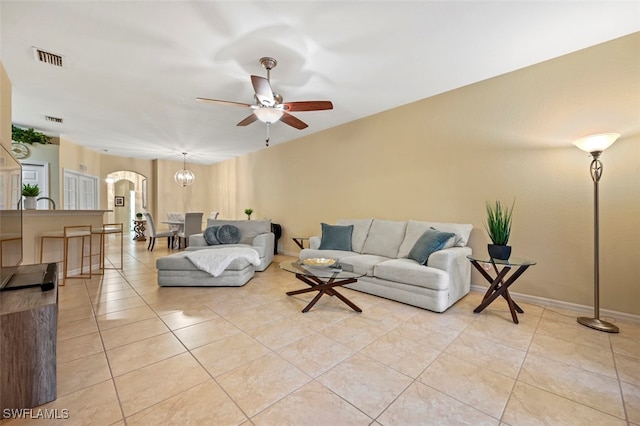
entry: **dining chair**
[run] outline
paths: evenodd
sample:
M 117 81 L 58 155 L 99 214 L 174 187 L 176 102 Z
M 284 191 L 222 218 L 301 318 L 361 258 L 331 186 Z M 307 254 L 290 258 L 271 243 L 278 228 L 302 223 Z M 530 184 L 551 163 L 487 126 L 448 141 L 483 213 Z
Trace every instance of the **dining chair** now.
M 182 231 L 177 233 L 178 239 L 178 248 L 182 248 L 182 242 L 184 239 L 184 247 L 186 248 L 188 244 L 188 240 L 189 236 L 195 234 L 202 233 L 202 224 L 203 212 L 193 212 L 189 213 L 185 213 L 185 217 L 184 224 Z
M 151 214 L 147 212 L 144 213 L 146 219 L 147 235 L 149 238 L 149 243 L 147 249 L 152 252 L 154 247 L 156 238 L 162 238 L 166 237 L 168 240 L 168 248 L 173 248 L 173 242 L 176 234 L 175 231 L 168 230 L 157 232 L 153 218 Z
M 184 216 L 182 213 L 176 212 L 168 212 L 167 215 L 167 220 L 170 221 L 180 221 L 184 222 Z M 174 231 L 177 233 L 181 231 L 183 225 L 172 224 L 168 224 L 169 230 Z

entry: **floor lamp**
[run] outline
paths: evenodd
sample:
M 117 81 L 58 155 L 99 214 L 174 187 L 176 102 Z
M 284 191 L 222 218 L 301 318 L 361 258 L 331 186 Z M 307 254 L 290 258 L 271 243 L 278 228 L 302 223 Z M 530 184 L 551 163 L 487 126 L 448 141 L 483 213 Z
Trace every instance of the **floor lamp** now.
M 615 333 L 619 332 L 618 327 L 599 318 L 599 199 L 598 184 L 602 174 L 603 166 L 599 159 L 603 151 L 614 143 L 620 136 L 620 134 L 614 133 L 604 133 L 585 137 L 575 141 L 574 144 L 580 149 L 589 153 L 593 158 L 590 167 L 590 172 L 594 185 L 594 318 L 578 317 L 577 322 L 583 325 L 597 330 L 611 333 Z

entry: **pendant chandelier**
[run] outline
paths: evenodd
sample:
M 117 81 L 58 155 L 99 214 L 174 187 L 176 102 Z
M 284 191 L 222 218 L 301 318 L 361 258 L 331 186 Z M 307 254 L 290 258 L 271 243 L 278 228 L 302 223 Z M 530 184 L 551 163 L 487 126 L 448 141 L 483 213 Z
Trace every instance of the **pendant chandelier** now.
M 187 153 L 183 152 L 184 159 L 183 160 L 183 169 L 176 172 L 174 178 L 177 184 L 183 187 L 189 186 L 194 183 L 195 177 L 194 173 L 186 168 L 186 157 Z

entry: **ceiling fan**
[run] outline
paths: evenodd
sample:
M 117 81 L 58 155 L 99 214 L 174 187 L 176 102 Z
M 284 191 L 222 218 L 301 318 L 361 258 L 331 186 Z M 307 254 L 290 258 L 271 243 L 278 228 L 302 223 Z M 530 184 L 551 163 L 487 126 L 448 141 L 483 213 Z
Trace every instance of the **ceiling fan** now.
M 253 104 L 203 98 L 197 98 L 197 100 L 207 102 L 223 105 L 246 107 L 253 109 L 253 113 L 238 123 L 237 126 L 246 126 L 257 120 L 264 122 L 267 126 L 266 146 L 269 146 L 269 130 L 271 124 L 280 121 L 299 130 L 305 129 L 308 125 L 289 113 L 296 112 L 326 110 L 334 109 L 331 101 L 310 101 L 284 102 L 281 95 L 273 92 L 270 82 L 270 71 L 277 66 L 277 62 L 274 58 L 268 57 L 263 57 L 258 61 L 267 71 L 267 78 L 251 75 L 251 80 L 255 93 L 254 97 L 257 103 Z

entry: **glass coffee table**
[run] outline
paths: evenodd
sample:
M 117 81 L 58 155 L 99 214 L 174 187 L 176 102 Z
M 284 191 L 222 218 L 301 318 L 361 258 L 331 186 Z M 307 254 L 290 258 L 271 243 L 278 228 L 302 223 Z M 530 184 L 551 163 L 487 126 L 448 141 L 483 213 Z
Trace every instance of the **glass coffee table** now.
M 304 264 L 299 260 L 294 261 L 289 261 L 280 263 L 280 268 L 284 270 L 295 274 L 296 278 L 307 284 L 310 287 L 285 293 L 290 296 L 316 291 L 319 292 L 313 299 L 302 311 L 304 313 L 308 312 L 324 294 L 336 297 L 357 312 L 363 312 L 360 308 L 335 289 L 346 284 L 358 282 L 356 280 L 366 274 L 358 273 L 345 270 L 337 263 L 330 267 L 309 266 Z

